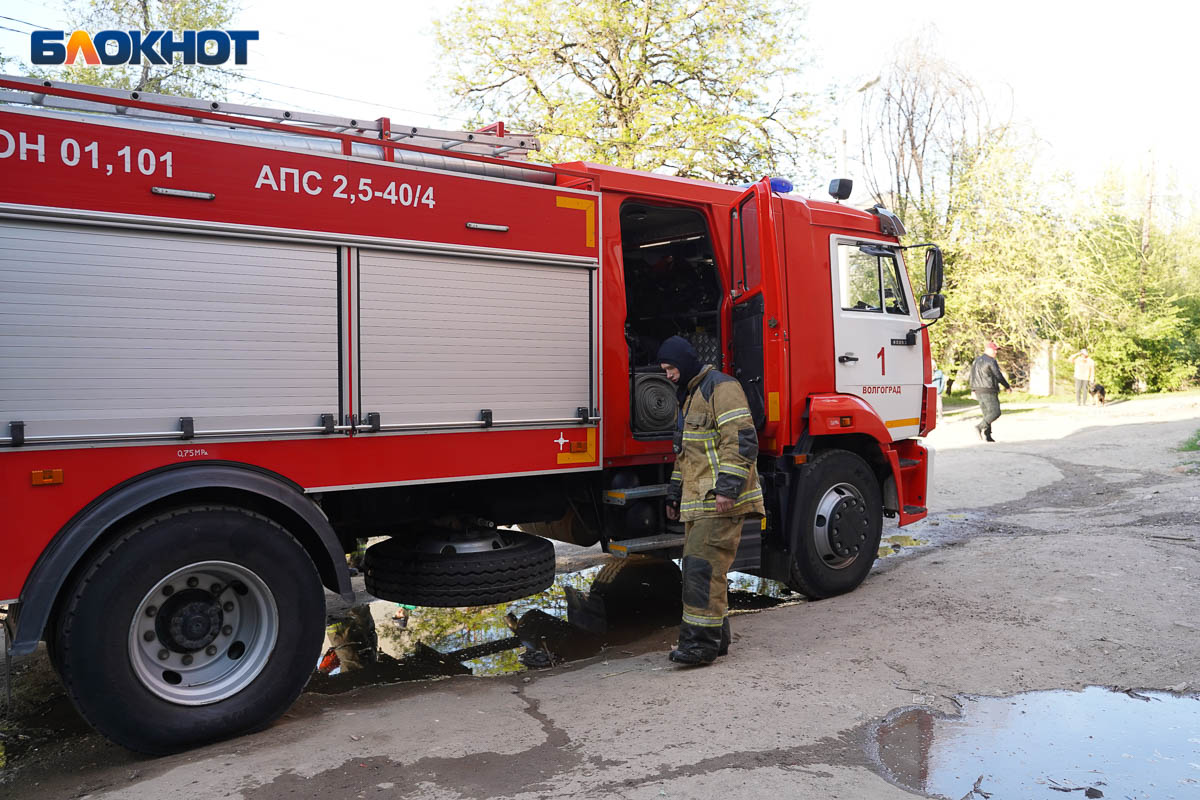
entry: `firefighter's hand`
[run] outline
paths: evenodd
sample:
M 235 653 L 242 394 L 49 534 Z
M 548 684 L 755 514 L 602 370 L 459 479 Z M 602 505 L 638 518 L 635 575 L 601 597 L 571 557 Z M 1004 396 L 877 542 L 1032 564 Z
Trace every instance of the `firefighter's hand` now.
M 669 520 L 678 520 L 679 516 L 679 510 L 678 506 L 668 502 L 665 507 L 666 515 Z
M 733 508 L 735 503 L 735 499 L 723 495 L 717 494 L 715 497 L 715 507 L 717 513 L 725 513 L 731 511 Z

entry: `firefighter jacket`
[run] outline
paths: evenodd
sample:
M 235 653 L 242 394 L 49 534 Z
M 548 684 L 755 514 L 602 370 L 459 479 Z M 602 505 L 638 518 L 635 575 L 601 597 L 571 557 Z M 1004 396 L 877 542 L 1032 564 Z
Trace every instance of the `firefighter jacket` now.
M 689 382 L 687 395 L 682 412 L 682 429 L 676 432 L 676 460 L 667 501 L 678 502 L 681 520 L 690 521 L 705 517 L 751 515 L 764 516 L 765 508 L 756 465 L 758 446 L 754 423 L 743 391 L 737 380 L 716 370 L 712 365 L 707 365 Z M 729 511 L 719 515 L 716 510 L 716 494 L 734 498 L 736 505 Z

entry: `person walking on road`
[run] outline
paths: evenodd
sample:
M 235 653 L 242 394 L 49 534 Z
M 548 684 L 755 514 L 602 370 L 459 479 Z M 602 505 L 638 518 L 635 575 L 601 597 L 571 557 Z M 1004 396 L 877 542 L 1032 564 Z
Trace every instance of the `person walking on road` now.
M 756 467 L 758 444 L 754 422 L 741 383 L 710 365 L 701 365 L 694 349 L 683 337 L 673 336 L 664 341 L 656 357 L 669 378 L 677 385 L 681 411 L 674 447 L 676 459 L 666 502 L 667 518 L 685 521 L 685 542 L 681 566 L 683 613 L 677 646 L 668 656 L 671 661 L 688 666 L 704 665 L 727 653 L 731 638 L 728 616 L 727 574 L 737 551 L 744 520 L 765 516 L 765 507 Z
M 987 442 L 994 442 L 992 435 L 992 424 L 1001 414 L 998 396 L 1000 385 L 1007 391 L 1011 391 L 1011 387 L 1003 375 L 995 358 L 999 346 L 993 341 L 985 343 L 984 352 L 973 361 L 970 370 L 970 387 L 980 406 L 983 418 L 976 428 L 978 435 Z
M 1095 381 L 1095 361 L 1091 358 L 1087 349 L 1083 348 L 1069 358 L 1074 364 L 1074 376 L 1077 405 L 1087 405 L 1088 394 Z

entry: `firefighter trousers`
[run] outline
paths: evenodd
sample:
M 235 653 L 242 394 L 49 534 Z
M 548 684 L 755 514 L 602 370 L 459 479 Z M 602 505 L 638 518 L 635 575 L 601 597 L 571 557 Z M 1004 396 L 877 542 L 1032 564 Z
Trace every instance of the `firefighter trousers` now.
M 685 526 L 686 535 L 682 563 L 682 580 L 683 624 L 707 628 L 721 628 L 728 612 L 727 573 L 734 560 L 738 546 L 745 515 L 729 517 L 707 517 L 687 522 Z

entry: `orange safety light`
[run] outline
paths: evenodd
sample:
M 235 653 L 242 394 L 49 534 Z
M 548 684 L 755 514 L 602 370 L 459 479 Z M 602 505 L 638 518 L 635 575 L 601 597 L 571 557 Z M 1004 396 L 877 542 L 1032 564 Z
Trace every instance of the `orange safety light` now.
M 570 452 L 575 453 L 587 453 L 587 441 L 575 441 L 570 443 Z
M 841 416 L 840 419 L 840 427 L 851 427 L 853 424 L 853 416 Z
M 31 485 L 36 486 L 63 484 L 64 480 L 64 471 L 60 468 L 55 469 L 41 469 L 33 470 L 31 474 Z

